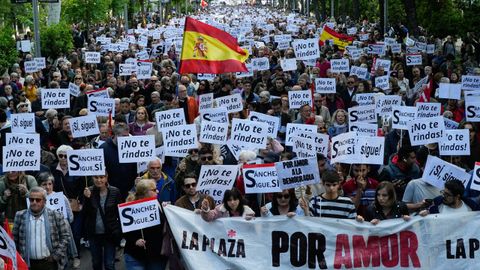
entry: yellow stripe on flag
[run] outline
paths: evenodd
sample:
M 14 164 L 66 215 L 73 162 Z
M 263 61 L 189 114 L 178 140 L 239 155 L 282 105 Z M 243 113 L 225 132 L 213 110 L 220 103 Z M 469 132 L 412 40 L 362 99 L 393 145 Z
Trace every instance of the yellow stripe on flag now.
M 184 34 L 184 41 L 182 49 L 182 53 L 181 60 L 209 60 L 213 61 L 236 60 L 244 62 L 248 59 L 248 51 L 245 49 L 246 55 L 242 55 L 233 50 L 222 42 L 217 39 L 210 36 L 198 33 L 199 32 L 186 31 Z

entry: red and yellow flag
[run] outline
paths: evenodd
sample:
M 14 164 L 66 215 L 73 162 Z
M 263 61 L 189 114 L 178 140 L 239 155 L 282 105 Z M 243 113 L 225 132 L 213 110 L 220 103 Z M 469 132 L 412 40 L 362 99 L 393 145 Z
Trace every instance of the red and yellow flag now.
M 247 72 L 248 70 L 245 65 L 245 61 L 247 60 L 249 55 L 247 50 L 240 47 L 235 38 L 226 32 L 197 20 L 187 17 L 186 19 L 184 32 L 180 66 L 179 70 L 180 74 L 191 73 L 203 73 L 218 74 L 232 72 Z
M 333 43 L 338 46 L 340 50 L 344 50 L 346 46 L 350 45 L 353 41 L 354 38 L 350 36 L 342 34 L 337 32 L 325 25 L 323 29 L 322 33 L 320 37 L 320 45 L 323 46 L 326 40 L 333 40 Z

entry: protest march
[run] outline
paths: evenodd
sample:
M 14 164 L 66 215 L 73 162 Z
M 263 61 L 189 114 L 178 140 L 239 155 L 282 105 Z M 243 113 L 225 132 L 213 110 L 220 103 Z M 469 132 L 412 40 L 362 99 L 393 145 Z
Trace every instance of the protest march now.
M 480 154 L 480 41 L 475 34 L 438 36 L 421 27 L 410 29 L 404 24 L 373 17 L 345 16 L 346 6 L 332 7 L 332 15 L 314 13 L 309 1 L 290 3 L 273 1 L 236 3 L 200 0 L 175 6 L 163 1 L 138 8 L 125 3 L 125 15 L 85 25 L 79 21 L 68 26 L 68 50 L 49 54 L 46 48 L 54 42 L 16 33 L 16 60 L 4 62 L 0 52 L 0 64 L 5 70 L 0 83 L 0 140 L 1 144 L 0 187 L 0 269 L 95 269 L 141 269 L 477 269 L 480 264 Z

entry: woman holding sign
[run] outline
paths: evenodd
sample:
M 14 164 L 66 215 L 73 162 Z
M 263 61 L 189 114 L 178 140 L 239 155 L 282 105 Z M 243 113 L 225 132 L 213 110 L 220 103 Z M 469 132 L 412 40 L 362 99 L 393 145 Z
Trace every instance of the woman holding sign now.
M 202 208 L 201 217 L 206 221 L 212 221 L 219 218 L 234 217 L 243 217 L 248 220 L 254 218 L 255 213 L 250 207 L 246 205 L 242 196 L 239 190 L 235 188 L 230 189 L 232 190 L 227 190 L 224 194 L 223 203 L 215 207 L 215 209 L 210 209 L 209 205 L 209 201 L 206 199 L 203 200 L 201 210 Z
M 108 175 L 93 176 L 94 185 L 89 187 L 85 188 L 83 194 L 85 198 L 84 205 L 86 235 L 90 245 L 90 250 L 92 258 L 92 265 L 94 270 L 102 270 L 104 265 L 105 270 L 115 270 L 115 249 L 122 237 L 122 235 L 117 205 L 121 203 L 121 194 L 118 188 L 108 185 Z
M 165 269 L 168 258 L 160 255 L 160 251 L 162 246 L 163 236 L 161 224 L 140 230 L 131 231 L 123 235 L 126 240 L 124 257 L 126 268 L 129 270 L 161 270 Z M 151 179 L 142 179 L 137 184 L 135 188 L 135 193 L 132 193 L 128 196 L 127 201 L 134 201 L 157 196 L 158 192 L 155 181 Z

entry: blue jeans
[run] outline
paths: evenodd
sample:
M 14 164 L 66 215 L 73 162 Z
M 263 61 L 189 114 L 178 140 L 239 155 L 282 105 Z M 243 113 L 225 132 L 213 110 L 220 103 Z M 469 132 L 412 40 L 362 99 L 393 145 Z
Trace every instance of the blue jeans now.
M 157 260 L 159 259 L 153 259 L 146 261 L 140 261 L 129 255 L 129 254 L 125 253 L 124 256 L 125 265 L 127 270 L 163 270 L 166 268 L 167 260 L 166 258 L 162 260 L 163 259 Z
M 89 239 L 90 249 L 92 260 L 92 265 L 94 270 L 103 270 L 102 264 L 105 268 L 105 270 L 115 270 L 115 252 L 116 254 L 115 244 L 110 240 L 105 237 L 102 233 L 101 235 L 96 235 L 90 238 Z

